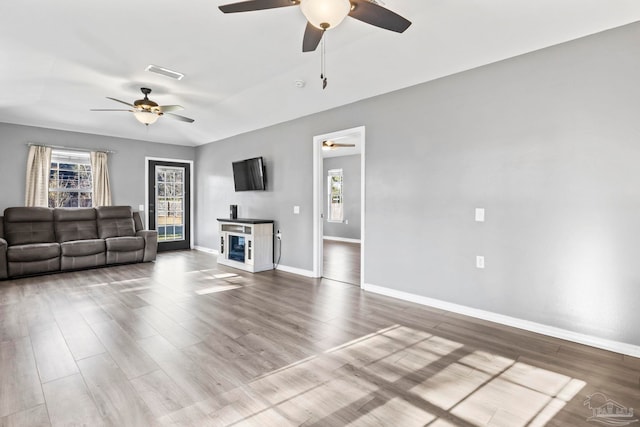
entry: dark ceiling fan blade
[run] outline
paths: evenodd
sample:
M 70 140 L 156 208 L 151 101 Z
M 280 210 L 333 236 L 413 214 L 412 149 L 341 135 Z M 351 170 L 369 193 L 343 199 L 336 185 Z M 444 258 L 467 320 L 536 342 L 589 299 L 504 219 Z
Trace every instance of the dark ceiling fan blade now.
M 349 16 L 361 21 L 381 28 L 400 33 L 404 32 L 411 24 L 411 22 L 399 15 L 379 5 L 366 0 L 351 0 L 353 7 L 349 14 Z
M 171 113 L 166 113 L 165 116 L 169 117 L 182 121 L 190 123 L 194 123 L 194 119 L 189 118 L 175 114 Z
M 299 4 L 299 0 L 248 0 L 219 6 L 219 9 L 224 13 L 230 13 L 243 12 L 276 8 L 292 6 Z
M 118 111 L 133 112 L 133 110 L 119 109 L 90 109 L 90 111 Z
M 303 52 L 315 51 L 322 38 L 324 34 L 324 30 L 319 29 L 311 24 L 312 23 L 307 22 L 303 40 Z
M 163 106 L 159 106 L 160 111 L 164 113 L 168 112 L 175 111 L 183 110 L 185 108 L 179 105 L 165 105 Z

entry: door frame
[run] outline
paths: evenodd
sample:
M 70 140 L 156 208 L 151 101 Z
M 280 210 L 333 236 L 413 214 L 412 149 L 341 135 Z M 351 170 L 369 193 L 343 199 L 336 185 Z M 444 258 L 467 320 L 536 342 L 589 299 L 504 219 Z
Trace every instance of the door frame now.
M 189 181 L 190 187 L 189 195 L 190 201 L 189 205 L 190 237 L 190 249 L 194 249 L 194 228 L 195 230 L 194 220 L 194 160 L 176 159 L 145 156 L 145 202 L 144 200 L 145 214 L 143 217 L 145 222 L 145 228 L 148 229 L 150 221 L 149 216 L 149 208 L 148 204 L 149 198 L 149 161 L 155 161 L 172 162 L 188 164 L 189 166 L 190 177 Z
M 365 272 L 364 268 L 365 254 L 365 220 L 366 216 L 365 201 L 366 200 L 365 193 L 365 126 L 360 126 L 354 128 L 342 130 L 314 136 L 312 141 L 313 145 L 313 277 L 319 278 L 323 276 L 323 226 L 324 219 L 323 214 L 325 199 L 323 189 L 324 180 L 322 146 L 322 142 L 328 139 L 336 138 L 348 135 L 358 134 L 361 146 L 361 224 L 360 249 L 361 253 L 360 268 L 360 285 L 361 289 L 365 283 Z

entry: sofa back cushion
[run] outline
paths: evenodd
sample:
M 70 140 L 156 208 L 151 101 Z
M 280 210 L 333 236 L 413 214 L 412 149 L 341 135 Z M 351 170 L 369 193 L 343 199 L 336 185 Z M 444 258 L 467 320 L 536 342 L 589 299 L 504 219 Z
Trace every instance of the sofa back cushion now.
M 53 216 L 53 209 L 41 207 L 14 207 L 5 209 L 4 214 L 4 230 L 5 238 L 10 246 L 35 243 L 52 243 L 56 242 L 55 238 Z
M 96 208 L 98 228 L 98 237 L 104 239 L 114 237 L 118 237 L 135 236 L 135 232 L 132 207 L 128 206 L 102 206 Z
M 142 221 L 142 218 L 139 211 L 134 211 L 133 214 L 134 223 L 135 231 L 139 231 L 144 230 L 144 225 Z
M 97 217 L 95 208 L 56 208 L 54 211 L 54 226 L 56 238 L 59 243 L 70 241 L 94 239 L 98 239 Z

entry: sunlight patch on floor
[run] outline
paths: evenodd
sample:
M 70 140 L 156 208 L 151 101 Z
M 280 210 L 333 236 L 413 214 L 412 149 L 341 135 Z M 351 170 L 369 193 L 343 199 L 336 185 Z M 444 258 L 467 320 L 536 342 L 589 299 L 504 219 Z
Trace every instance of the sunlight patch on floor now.
M 240 285 L 216 285 L 211 287 L 199 290 L 196 290 L 195 293 L 199 295 L 204 295 L 221 292 L 229 290 L 237 289 L 243 287 Z
M 349 426 L 386 425 L 445 427 L 467 423 L 478 426 L 492 426 L 505 425 L 512 427 L 543 425 L 550 420 L 586 385 L 584 381 L 484 351 L 468 351 L 463 344 L 406 326 L 395 325 L 353 340 L 264 375 L 249 384 L 250 388 L 264 397 L 272 406 L 261 410 L 261 416 L 280 414 L 295 424 L 306 423 L 332 424 L 342 419 L 354 420 Z M 387 388 L 395 389 L 397 393 L 390 395 Z M 260 414 L 255 414 L 247 419 L 253 420 Z

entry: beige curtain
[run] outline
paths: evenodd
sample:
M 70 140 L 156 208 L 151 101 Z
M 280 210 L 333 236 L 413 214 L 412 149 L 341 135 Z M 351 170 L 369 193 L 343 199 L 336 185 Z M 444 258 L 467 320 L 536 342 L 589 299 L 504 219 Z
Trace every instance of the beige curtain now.
M 108 162 L 108 155 L 104 152 L 91 152 L 90 156 L 93 180 L 93 206 L 111 206 L 111 194 L 109 177 L 107 164 Z
M 48 207 L 48 186 L 51 167 L 51 153 L 52 149 L 49 147 L 32 145 L 29 149 L 27 164 L 25 200 L 25 206 L 29 206 Z

